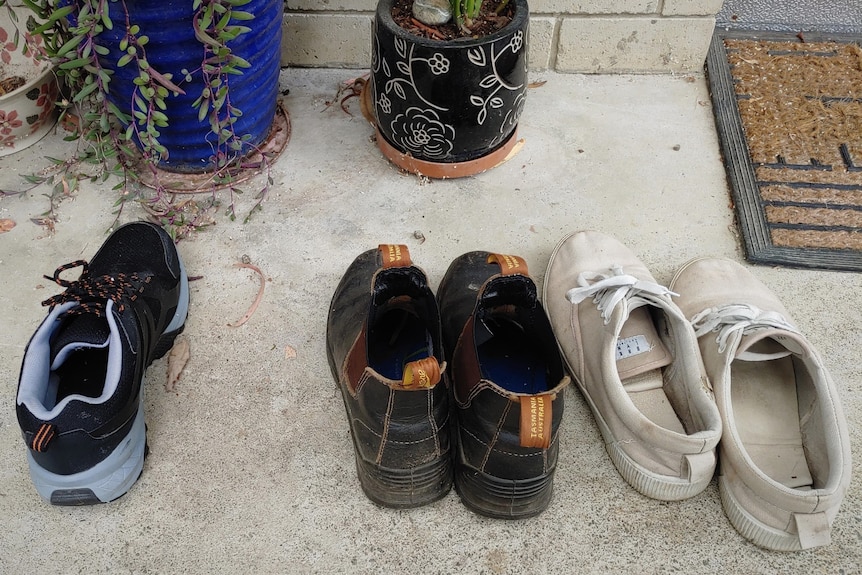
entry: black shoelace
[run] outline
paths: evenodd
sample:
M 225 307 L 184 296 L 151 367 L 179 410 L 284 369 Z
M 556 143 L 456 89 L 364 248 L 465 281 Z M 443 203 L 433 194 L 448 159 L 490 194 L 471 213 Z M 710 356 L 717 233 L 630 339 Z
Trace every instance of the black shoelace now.
M 43 276 L 48 280 L 52 281 L 65 288 L 64 292 L 51 297 L 42 302 L 42 306 L 48 306 L 52 309 L 58 305 L 69 302 L 79 302 L 78 306 L 72 308 L 63 314 L 84 314 L 91 313 L 100 317 L 104 315 L 108 299 L 112 301 L 118 306 L 117 311 L 122 312 L 125 307 L 123 301 L 124 297 L 133 302 L 150 282 L 152 275 L 142 279 L 135 273 L 131 274 L 120 273 L 95 277 L 90 277 L 88 263 L 82 259 L 74 262 L 58 267 L 52 276 Z M 59 277 L 64 271 L 82 266 L 83 270 L 78 280 L 70 282 Z

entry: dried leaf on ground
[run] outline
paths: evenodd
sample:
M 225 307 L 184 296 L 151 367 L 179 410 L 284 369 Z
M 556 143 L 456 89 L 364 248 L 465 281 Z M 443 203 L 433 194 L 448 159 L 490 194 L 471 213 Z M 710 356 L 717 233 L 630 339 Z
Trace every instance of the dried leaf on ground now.
M 227 324 L 230 327 L 238 327 L 246 323 L 256 310 L 261 301 L 264 294 L 266 279 L 261 270 L 256 265 L 245 262 L 234 264 L 234 267 L 251 269 L 258 275 L 260 284 L 257 296 L 245 314 L 236 322 Z
M 187 339 L 180 337 L 175 343 L 168 356 L 167 363 L 167 379 L 165 385 L 165 390 L 169 392 L 175 391 L 177 383 L 185 366 L 190 358 L 190 346 Z
M 0 219 L 0 233 L 4 233 L 9 231 L 16 226 L 16 222 L 11 219 Z

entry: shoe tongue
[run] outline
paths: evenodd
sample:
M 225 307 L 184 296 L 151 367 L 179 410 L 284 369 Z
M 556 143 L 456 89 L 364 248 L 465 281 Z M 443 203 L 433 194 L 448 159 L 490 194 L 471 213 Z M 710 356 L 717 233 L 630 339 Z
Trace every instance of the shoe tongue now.
M 804 355 L 805 345 L 798 335 L 788 331 L 775 328 L 769 328 L 751 332 L 742 337 L 735 354 L 735 359 L 748 362 L 766 361 L 783 358 L 792 354 Z
M 83 348 L 103 348 L 108 346 L 110 337 L 110 328 L 106 319 L 93 314 L 82 314 L 80 315 L 71 315 L 60 321 L 64 322 L 58 328 L 51 343 L 51 357 L 52 369 L 56 369 L 63 364 L 68 355 L 75 350 Z
M 669 365 L 672 361 L 672 357 L 658 335 L 653 320 L 646 307 L 638 307 L 632 311 L 623 325 L 616 344 L 616 362 L 618 374 L 623 382 L 649 371 Z

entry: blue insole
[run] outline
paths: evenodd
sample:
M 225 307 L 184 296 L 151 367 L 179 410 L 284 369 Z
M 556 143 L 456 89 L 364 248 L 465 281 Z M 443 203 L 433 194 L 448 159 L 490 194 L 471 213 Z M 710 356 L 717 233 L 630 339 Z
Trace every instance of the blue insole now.
M 483 377 L 487 378 L 506 390 L 517 393 L 533 394 L 545 392 L 549 389 L 545 363 L 539 349 L 517 323 L 503 318 L 485 320 L 485 326 L 492 336 L 484 342 L 478 345 L 477 350 Z

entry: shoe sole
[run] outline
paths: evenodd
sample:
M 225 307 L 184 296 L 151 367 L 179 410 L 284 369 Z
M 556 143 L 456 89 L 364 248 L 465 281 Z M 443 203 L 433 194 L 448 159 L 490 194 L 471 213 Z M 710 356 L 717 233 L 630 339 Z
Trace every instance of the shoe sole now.
M 797 551 L 803 549 L 798 536 L 769 526 L 759 521 L 746 510 L 735 497 L 729 486 L 729 480 L 723 475 L 719 475 L 719 491 L 723 509 L 731 525 L 744 537 L 759 546 L 776 551 Z
M 452 462 L 449 453 L 444 454 L 436 460 L 424 465 L 406 469 L 387 468 L 364 459 L 360 454 L 351 425 L 350 435 L 353 445 L 357 474 L 364 493 L 375 504 L 385 507 L 399 509 L 420 507 L 442 499 L 452 489 Z M 341 393 L 346 413 L 349 414 L 346 393 L 341 383 L 331 350 L 327 343 L 327 358 L 335 384 Z
M 712 479 L 712 474 L 707 474 L 700 482 L 693 482 L 679 478 L 655 473 L 645 468 L 630 457 L 619 445 L 619 441 L 614 437 L 604 419 L 596 407 L 590 396 L 578 379 L 573 377 L 581 393 L 585 397 L 597 423 L 607 451 L 614 465 L 624 480 L 639 492 L 648 497 L 659 500 L 670 501 L 678 501 L 690 498 L 702 492 Z
M 463 504 L 469 509 L 477 514 L 492 518 L 513 520 L 531 518 L 541 513 L 549 507 L 553 494 L 553 472 L 534 478 L 522 480 L 512 480 L 499 478 L 485 473 L 471 467 L 465 463 L 459 448 L 459 461 L 456 465 L 455 476 L 455 486 Z
M 106 459 L 89 469 L 75 474 L 63 475 L 48 472 L 35 461 L 28 450 L 27 457 L 31 479 L 39 495 L 51 504 L 61 506 L 78 506 L 112 502 L 128 492 L 142 474 L 144 460 L 148 451 L 142 389 L 140 403 L 129 433 Z M 190 298 L 186 271 L 182 259 L 178 256 L 180 271 L 180 292 L 177 310 L 165 331 L 156 343 L 146 367 L 166 354 L 172 347 L 177 336 L 183 331 L 188 312 Z
M 39 466 L 28 451 L 27 456 L 32 482 L 41 497 L 52 504 L 63 506 L 77 506 L 111 502 L 125 494 L 137 480 L 142 471 L 146 451 L 146 432 L 142 398 L 131 429 L 128 434 L 107 458 L 88 470 L 69 475 L 61 475 L 52 473 Z

